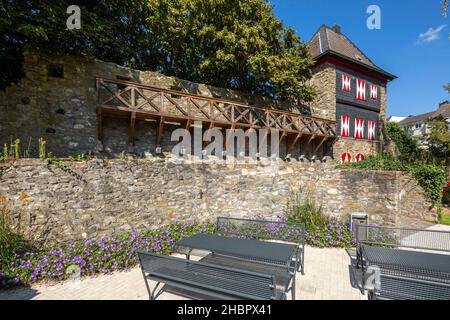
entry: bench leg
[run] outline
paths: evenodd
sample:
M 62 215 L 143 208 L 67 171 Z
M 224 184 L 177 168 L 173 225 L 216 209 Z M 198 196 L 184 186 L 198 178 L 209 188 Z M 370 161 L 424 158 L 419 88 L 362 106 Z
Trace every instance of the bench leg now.
M 294 300 L 296 299 L 296 276 L 294 275 L 292 280 L 291 291 L 291 299 Z
M 154 288 L 152 292 L 151 290 L 150 296 L 150 300 L 156 300 L 156 296 L 155 294 L 159 285 L 160 285 L 160 282 L 157 282 L 156 286 Z
M 189 250 L 186 254 L 186 259 L 189 260 L 190 260 L 191 251 L 193 250 Z

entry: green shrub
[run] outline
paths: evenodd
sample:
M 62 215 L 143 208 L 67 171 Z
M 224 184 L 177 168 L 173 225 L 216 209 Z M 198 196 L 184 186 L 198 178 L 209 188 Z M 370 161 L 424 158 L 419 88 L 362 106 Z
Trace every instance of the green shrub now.
M 419 185 L 423 188 L 425 196 L 436 205 L 441 204 L 442 191 L 447 182 L 447 171 L 444 166 L 431 164 L 410 162 L 402 161 L 389 154 L 384 154 L 379 156 L 368 156 L 362 161 L 354 163 L 348 163 L 340 165 L 341 168 L 348 169 L 375 170 L 398 171 L 409 172 L 417 181 Z
M 301 193 L 292 193 L 288 199 L 284 214 L 283 220 L 291 222 L 304 223 L 306 230 L 306 243 L 313 246 L 322 247 L 349 247 L 353 245 L 352 235 L 347 225 L 337 218 L 328 216 L 324 213 L 321 206 L 317 206 L 315 202 L 306 196 L 306 200 L 302 200 Z
M 20 233 L 13 230 L 10 227 L 7 220 L 7 216 L 5 213 L 4 207 L 2 207 L 2 213 L 0 216 L 0 271 L 7 269 L 7 264 L 14 260 L 16 256 L 24 253 L 34 251 L 34 248 Z
M 441 204 L 442 191 L 444 187 L 447 183 L 447 172 L 446 168 L 442 166 L 428 165 L 414 165 L 409 167 L 409 170 L 413 175 L 418 182 L 420 186 L 424 189 L 425 196 L 432 200 L 434 204 Z
M 400 153 L 400 160 L 410 163 L 416 163 L 433 162 L 432 154 L 428 151 L 419 147 L 416 139 L 413 137 L 405 133 L 403 129 L 397 123 L 387 122 L 386 126 L 389 137 L 393 140 L 397 147 Z
M 318 228 L 322 228 L 328 224 L 329 218 L 325 216 L 322 212 L 322 208 L 317 206 L 313 200 L 309 199 L 302 201 L 300 193 L 295 193 L 290 196 L 287 201 L 286 209 L 287 215 L 287 221 L 293 222 L 304 223 L 308 231 L 313 231 Z

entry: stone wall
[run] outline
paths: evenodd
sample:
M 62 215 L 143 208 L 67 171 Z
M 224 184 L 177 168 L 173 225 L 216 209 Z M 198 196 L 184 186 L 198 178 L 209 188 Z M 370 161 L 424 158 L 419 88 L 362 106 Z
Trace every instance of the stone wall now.
M 316 92 L 316 96 L 315 100 L 311 104 L 311 110 L 312 114 L 318 117 L 324 118 L 335 121 L 336 119 L 336 70 L 335 66 L 328 64 L 324 64 L 314 69 L 312 77 L 310 81 L 310 85 L 314 88 Z
M 196 164 L 177 164 L 164 159 L 142 160 L 99 160 L 68 162 L 64 164 L 51 164 L 38 160 L 24 160 L 0 163 L 0 207 L 25 234 L 38 239 L 57 241 L 72 239 L 93 238 L 116 231 L 160 225 L 171 221 L 204 220 L 221 215 L 237 217 L 258 217 L 274 219 L 281 215 L 290 193 L 297 192 L 301 197 L 314 199 L 318 205 L 322 205 L 326 213 L 346 218 L 350 212 L 361 211 L 368 212 L 372 222 L 394 225 L 406 224 L 410 219 L 419 218 L 423 221 L 436 221 L 436 212 L 423 197 L 420 189 L 412 178 L 397 172 L 338 170 L 330 163 L 279 162 L 268 165 L 261 163 L 254 165 Z
M 38 138 L 43 137 L 47 142 L 47 150 L 59 157 L 74 156 L 91 153 L 115 157 L 122 152 L 130 152 L 140 156 L 155 152 L 155 138 L 156 134 L 155 123 L 138 120 L 136 124 L 136 146 L 130 146 L 128 142 L 128 133 L 129 121 L 125 119 L 106 119 L 104 123 L 104 144 L 100 145 L 97 140 L 97 125 L 95 77 L 103 77 L 111 79 L 128 80 L 162 88 L 177 90 L 210 97 L 221 98 L 258 106 L 277 108 L 303 113 L 303 108 L 298 108 L 289 104 L 263 97 L 191 82 L 173 77 L 168 77 L 156 72 L 135 70 L 102 61 L 72 56 L 63 56 L 53 57 L 27 52 L 24 57 L 24 71 L 26 76 L 17 84 L 13 84 L 4 91 L 0 91 L 0 146 L 17 138 L 21 139 L 21 150 L 29 150 L 30 156 L 36 156 L 38 152 Z M 162 141 L 166 151 L 171 149 L 170 140 L 171 130 L 165 130 L 165 136 Z M 60 68 L 62 74 L 52 74 L 51 69 Z
M 335 159 L 340 160 L 342 153 L 346 152 L 350 154 L 352 158 L 352 161 L 356 161 L 355 160 L 356 155 L 362 154 L 366 157 L 371 155 L 373 156 L 377 155 L 380 149 L 380 142 L 377 140 L 373 141 L 365 140 L 360 140 L 352 138 L 341 138 L 335 143 L 334 147 Z

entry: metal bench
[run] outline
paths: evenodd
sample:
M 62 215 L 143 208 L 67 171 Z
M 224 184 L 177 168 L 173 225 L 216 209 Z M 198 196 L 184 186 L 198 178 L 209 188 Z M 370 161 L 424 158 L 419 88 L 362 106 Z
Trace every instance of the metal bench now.
M 398 228 L 365 225 L 357 225 L 357 267 L 361 267 L 363 276 L 362 291 L 367 290 L 369 299 L 446 299 L 450 299 L 450 232 L 426 229 Z
M 146 285 L 151 300 L 155 300 L 158 295 L 156 291 L 161 283 L 174 287 L 205 295 L 212 298 L 221 299 L 279 300 L 286 299 L 286 295 L 282 292 L 278 292 L 275 283 L 275 276 L 267 274 L 254 272 L 202 262 L 197 262 L 180 258 L 165 256 L 157 254 L 138 252 L 138 257 L 141 269 Z M 152 280 L 157 282 L 156 286 L 151 291 L 148 280 Z
M 185 254 L 188 260 L 193 249 L 211 252 L 200 260 L 217 265 L 237 268 L 244 270 L 274 275 L 276 279 L 276 285 L 279 290 L 286 293 L 291 292 L 291 298 L 295 301 L 296 283 L 296 273 L 300 270 L 304 275 L 304 254 L 305 228 L 304 224 L 287 222 L 218 217 L 214 234 L 197 234 L 181 240 L 174 244 L 173 251 Z M 279 240 L 277 241 L 260 241 L 262 240 Z
M 301 223 L 246 219 L 223 217 L 218 217 L 217 220 L 215 230 L 215 234 L 230 237 L 235 237 L 258 240 L 273 240 L 294 243 L 297 247 L 296 252 L 290 266 L 294 266 L 297 271 L 301 271 L 303 276 L 305 272 L 304 265 L 304 256 L 306 232 L 305 225 Z

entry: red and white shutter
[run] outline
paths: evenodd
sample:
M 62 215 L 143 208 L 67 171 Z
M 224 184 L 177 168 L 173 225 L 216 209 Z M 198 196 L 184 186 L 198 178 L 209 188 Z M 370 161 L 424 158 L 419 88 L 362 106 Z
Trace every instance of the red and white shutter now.
M 378 86 L 374 84 L 371 84 L 370 89 L 370 98 L 374 100 L 377 100 L 378 98 Z
M 357 99 L 365 101 L 366 99 L 365 93 L 366 89 L 366 83 L 364 80 L 358 79 L 357 80 Z
M 368 121 L 368 139 L 371 140 L 375 140 L 375 121 Z
M 341 136 L 344 137 L 349 137 L 350 120 L 349 116 L 345 115 L 342 115 L 341 118 Z
M 355 138 L 358 139 L 363 139 L 364 137 L 364 120 L 362 119 L 355 118 Z
M 343 74 L 342 75 L 342 90 L 344 91 L 351 92 L 351 77 L 347 75 Z
M 342 163 L 351 162 L 351 155 L 347 152 L 343 153 L 342 152 L 341 159 Z
M 357 163 L 358 162 L 365 160 L 364 159 L 364 155 L 362 154 L 357 154 L 355 158 Z

